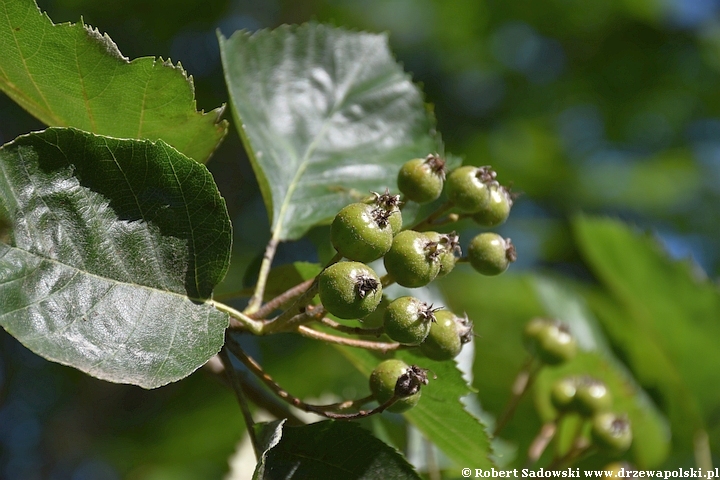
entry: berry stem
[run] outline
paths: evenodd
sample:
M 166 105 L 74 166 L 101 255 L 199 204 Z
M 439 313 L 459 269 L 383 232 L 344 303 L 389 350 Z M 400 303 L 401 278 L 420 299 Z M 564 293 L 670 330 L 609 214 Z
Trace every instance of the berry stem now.
M 224 346 L 218 354 L 225 368 L 225 372 L 239 402 L 244 420 L 245 425 L 252 444 L 256 460 L 257 462 L 262 455 L 262 451 L 255 433 L 254 426 L 255 423 L 251 414 L 243 388 L 237 377 L 233 374 L 234 370 L 229 356 Z
M 540 431 L 531 444 L 528 450 L 528 455 L 525 467 L 530 468 L 538 461 L 557 432 L 557 424 L 555 421 L 551 421 L 542 425 Z
M 225 304 L 213 300 L 209 303 L 218 310 L 228 314 L 231 318 L 230 324 L 230 328 L 247 331 L 256 335 L 262 335 L 264 332 L 265 322 L 254 319 L 235 309 Z
M 342 402 L 339 404 L 332 404 L 329 409 L 322 405 L 314 405 L 305 403 L 300 399 L 292 395 L 284 389 L 268 375 L 256 361 L 245 353 L 230 336 L 226 344 L 229 350 L 254 374 L 269 388 L 280 398 L 291 405 L 304 411 L 312 413 L 328 418 L 342 420 L 348 420 L 361 418 L 382 412 L 396 402 L 401 397 L 393 396 L 387 401 L 370 410 L 360 410 L 356 413 L 338 413 L 332 410 L 337 410 L 337 405 L 343 405 L 349 402 Z M 359 402 L 367 403 L 365 398 L 354 401 L 348 401 L 353 405 L 361 405 Z
M 274 257 L 278 247 L 280 239 L 273 234 L 266 247 L 261 264 L 258 278 L 253 295 L 250 299 L 248 305 L 243 312 L 247 315 L 253 315 L 260 307 L 263 301 L 264 293 Z
M 305 293 L 312 285 L 315 279 L 311 278 L 298 284 L 282 293 L 261 306 L 256 312 L 251 315 L 254 318 L 263 318 L 270 314 L 275 310 L 279 308 L 283 305 Z
M 385 332 L 383 327 L 372 328 L 352 327 L 341 324 L 327 317 L 322 317 L 319 321 L 325 325 L 336 330 L 340 332 L 357 335 L 365 335 L 380 336 Z
M 493 436 L 497 436 L 511 419 L 520 401 L 529 389 L 537 375 L 539 369 L 542 365 L 534 367 L 534 357 L 529 357 L 521 368 L 513 384 L 510 397 L 504 411 L 494 429 Z
M 447 201 L 441 205 L 425 219 L 421 221 L 411 228 L 411 230 L 421 232 L 426 230 L 434 226 L 434 222 L 454 206 L 453 202 Z
M 344 345 L 359 348 L 363 348 L 368 350 L 377 351 L 384 354 L 388 352 L 404 348 L 404 346 L 398 343 L 380 342 L 369 341 L 351 338 L 337 336 L 327 333 L 315 330 L 305 325 L 300 325 L 296 330 L 300 335 L 317 340 L 323 341 L 329 343 Z

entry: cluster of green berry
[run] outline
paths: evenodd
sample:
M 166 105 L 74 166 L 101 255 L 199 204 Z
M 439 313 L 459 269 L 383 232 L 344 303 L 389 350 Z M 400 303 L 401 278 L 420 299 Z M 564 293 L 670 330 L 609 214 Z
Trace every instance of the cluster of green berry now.
M 393 283 L 410 288 L 422 287 L 451 272 L 459 261 L 467 261 L 482 275 L 497 275 L 505 271 L 516 256 L 512 242 L 494 233 L 481 233 L 469 243 L 467 258 L 461 258 L 458 234 L 429 231 L 437 224 L 444 224 L 468 216 L 484 227 L 496 227 L 508 218 L 512 204 L 512 196 L 509 190 L 498 183 L 495 172 L 489 167 L 462 166 L 446 175 L 446 162 L 436 154 L 425 157 L 408 161 L 400 169 L 397 182 L 401 195 L 377 194 L 363 202 L 353 203 L 340 210 L 331 224 L 330 240 L 343 261 L 330 265 L 322 271 L 317 280 L 319 297 L 324 309 L 341 319 L 364 319 L 374 313 L 383 300 L 383 287 Z M 459 354 L 463 345 L 472 339 L 472 325 L 467 318 L 433 306 L 412 296 L 402 296 L 388 303 L 382 314 L 382 332 L 394 341 L 405 346 L 418 346 L 427 357 L 439 361 L 450 360 Z M 383 362 L 371 375 L 370 386 L 375 398 L 381 403 L 394 397 L 401 398 L 390 407 L 390 411 L 403 411 L 417 403 L 420 393 L 420 385 L 427 383 L 427 377 L 420 367 L 407 365 L 394 359 Z M 411 229 L 403 229 L 402 208 L 408 201 L 424 204 L 437 200 L 444 191 L 448 200 L 437 211 Z M 368 264 L 382 258 L 387 275 L 381 279 Z M 400 388 L 401 383 L 411 384 L 412 388 Z M 438 217 L 451 211 L 443 220 Z
M 613 412 L 613 401 L 611 393 L 605 383 L 600 380 L 587 375 L 574 375 L 559 379 L 551 386 L 550 399 L 552 404 L 559 413 L 558 421 L 570 414 L 579 415 L 583 422 L 590 424 L 590 437 L 594 446 L 609 453 L 621 453 L 628 449 L 632 441 L 632 433 L 629 420 L 626 415 Z M 532 355 L 546 365 L 558 365 L 573 359 L 577 352 L 577 343 L 565 323 L 536 317 L 527 324 L 524 331 L 525 346 Z

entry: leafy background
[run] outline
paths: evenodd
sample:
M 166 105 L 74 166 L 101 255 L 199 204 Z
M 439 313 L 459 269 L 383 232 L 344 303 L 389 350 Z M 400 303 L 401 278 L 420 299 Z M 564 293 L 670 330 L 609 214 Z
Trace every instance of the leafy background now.
M 491 164 L 522 193 L 510 221 L 499 230 L 517 245 L 521 257 L 506 275 L 489 281 L 460 272 L 441 286 L 451 307 L 465 310 L 478 321 L 477 359 L 472 370 L 486 410 L 499 412 L 521 358 L 518 331 L 531 315 L 550 313 L 569 302 L 607 345 L 600 349 L 594 336 L 582 337 L 588 354 L 582 361 L 607 364 L 623 373 L 628 366 L 642 390 L 631 384 L 628 391 L 664 414 L 673 433 L 665 466 L 693 465 L 692 440 L 699 427 L 707 430 L 717 463 L 720 441 L 718 295 L 714 280 L 720 270 L 720 208 L 720 91 L 717 86 L 720 67 L 720 5 L 709 0 L 663 0 L 506 2 L 498 0 L 374 0 L 360 3 L 347 0 L 200 1 L 128 1 L 59 0 L 38 2 L 56 22 L 84 20 L 108 33 L 127 57 L 154 55 L 178 61 L 194 76 L 198 107 L 210 111 L 227 100 L 215 30 L 219 28 L 226 37 L 239 28 L 255 29 L 316 19 L 358 29 L 389 32 L 392 49 L 432 102 L 447 151 L 463 156 L 468 164 Z M 243 430 L 233 394 L 202 371 L 181 382 L 153 391 L 101 382 L 34 356 L 0 330 L 0 478 L 222 478 Z M 234 128 L 207 165 L 218 182 L 236 227 L 232 269 L 224 287 L 227 291 L 251 282 L 270 229 L 259 189 Z M 336 350 L 284 335 L 247 346 L 283 385 L 300 397 L 333 390 L 349 397 L 364 393 L 365 381 Z M 5 96 L 0 96 L 0 144 L 42 126 Z M 282 245 L 276 263 L 326 256 L 325 229 L 317 228 L 305 239 Z M 527 445 L 540 421 L 526 401 L 506 433 Z M 368 425 L 386 433 L 385 441 L 405 441 L 391 419 Z M 580 212 L 623 220 L 635 232 L 649 231 L 650 237 L 631 235 L 620 222 L 576 215 Z M 549 293 L 535 274 L 553 279 L 561 294 Z M 682 263 L 669 263 L 659 245 Z M 469 238 L 477 231 L 467 224 L 462 237 Z

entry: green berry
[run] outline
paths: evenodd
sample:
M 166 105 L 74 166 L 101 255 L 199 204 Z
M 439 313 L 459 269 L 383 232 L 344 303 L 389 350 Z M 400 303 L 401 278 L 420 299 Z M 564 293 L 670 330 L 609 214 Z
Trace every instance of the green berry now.
M 397 359 L 390 359 L 384 361 L 377 366 L 370 375 L 369 382 L 370 389 L 376 400 L 381 404 L 386 402 L 396 394 L 396 388 L 401 377 L 407 376 L 414 370 L 401 360 Z M 387 409 L 392 412 L 399 413 L 408 410 L 416 405 L 420 399 L 421 393 L 419 389 L 415 393 L 400 398 Z
M 426 234 L 409 230 L 405 230 L 395 236 L 391 248 L 384 257 L 384 264 L 387 271 L 398 284 L 410 288 L 421 287 L 430 283 L 438 275 L 440 268 L 439 252 L 438 243 L 434 241 Z
M 602 381 L 586 376 L 579 379 L 577 386 L 577 390 L 575 398 L 575 405 L 578 412 L 587 417 L 590 417 L 598 413 L 609 410 L 612 406 L 612 396 L 608 388 Z
M 325 269 L 318 277 L 318 289 L 321 302 L 327 311 L 336 316 L 343 319 L 352 319 L 365 317 L 374 311 L 382 299 L 382 287 L 379 279 L 374 271 L 366 265 L 358 262 L 341 262 L 332 265 Z
M 385 311 L 384 318 L 384 329 L 386 334 L 393 340 L 400 343 L 410 345 L 418 345 L 426 338 L 430 330 L 432 322 L 435 322 L 435 310 L 432 306 L 414 297 L 408 296 L 404 296 L 398 298 L 390 303 Z
M 531 354 L 536 356 L 544 363 L 551 365 L 555 365 L 569 361 L 577 354 L 577 344 L 575 339 L 570 333 L 569 328 L 565 323 L 543 319 L 535 319 L 526 326 L 524 333 L 526 347 Z
M 417 158 L 409 161 L 404 164 L 399 171 L 397 181 L 399 190 L 404 194 L 407 199 L 419 203 L 428 203 L 437 199 L 442 192 L 445 175 L 445 161 L 436 154 L 432 154 L 423 159 Z
M 463 166 L 458 168 L 449 174 L 446 184 L 446 189 L 448 198 L 454 205 L 459 210 L 465 213 L 475 213 L 483 209 L 490 200 L 490 191 L 488 187 L 497 183 L 495 179 L 496 173 L 488 166 L 481 167 L 467 166 Z
M 372 191 L 374 198 L 369 202 L 373 205 L 381 209 L 380 223 L 388 222 L 391 228 L 393 236 L 398 234 L 402 229 L 403 220 L 401 212 L 399 208 L 402 202 L 400 200 L 400 195 L 391 195 L 388 190 L 382 195 Z
M 632 433 L 629 420 L 625 416 L 621 416 L 610 412 L 604 412 L 595 415 L 592 420 L 591 436 L 595 445 L 602 450 L 614 453 L 620 453 L 626 451 L 630 446 L 632 442 Z
M 330 235 L 331 241 L 336 250 L 345 257 L 352 260 L 366 263 L 378 259 L 388 251 L 392 243 L 393 236 L 387 212 L 382 209 L 363 203 L 353 203 L 343 208 L 336 216 L 332 223 Z
M 559 412 L 565 412 L 575 411 L 575 398 L 577 391 L 577 378 L 572 376 L 560 379 L 554 382 L 551 388 L 550 398 L 553 405 Z
M 454 232 L 447 234 L 440 234 L 436 232 L 425 232 L 432 241 L 437 242 L 439 251 L 438 258 L 440 264 L 440 268 L 438 273 L 437 278 L 443 277 L 452 271 L 456 265 L 457 259 L 456 253 L 460 254 L 461 252 L 459 244 L 459 236 Z
M 472 217 L 475 222 L 484 227 L 490 228 L 500 225 L 506 221 L 509 216 L 511 208 L 513 204 L 512 196 L 507 188 L 496 184 L 492 184 L 488 186 L 489 194 L 488 202 L 476 213 Z
M 460 353 L 463 344 L 469 342 L 472 336 L 472 325 L 466 317 L 459 317 L 450 311 L 446 310 L 440 310 L 435 313 L 436 322 L 431 324 L 429 333 L 427 337 L 420 346 L 421 352 L 429 358 L 438 361 L 442 361 L 449 360 L 455 357 Z
M 468 250 L 468 258 L 473 268 L 480 273 L 484 275 L 492 276 L 501 274 L 508 268 L 509 264 L 515 261 L 517 257 L 514 246 L 509 238 L 505 239 L 496 233 L 486 232 L 478 235 L 471 240 Z

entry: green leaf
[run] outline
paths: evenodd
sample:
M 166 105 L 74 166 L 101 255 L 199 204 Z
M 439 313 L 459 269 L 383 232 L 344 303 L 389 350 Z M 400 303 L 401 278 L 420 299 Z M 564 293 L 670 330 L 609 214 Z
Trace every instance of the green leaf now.
M 219 120 L 225 107 L 220 107 L 206 114 L 196 111 L 193 82 L 181 67 L 154 57 L 142 57 L 129 62 L 109 37 L 82 23 L 56 25 L 29 0 L 0 0 L 0 89 L 30 113 L 48 126 L 73 127 L 107 136 L 156 140 L 162 139 L 186 155 L 200 162 L 206 162 L 227 132 L 227 122 Z
M 434 120 L 425 107 L 421 93 L 393 58 L 389 50 L 386 36 L 354 32 L 317 24 L 308 24 L 298 27 L 283 26 L 274 31 L 238 32 L 228 39 L 219 35 L 221 54 L 234 117 L 257 177 L 271 221 L 273 237 L 281 240 L 298 239 L 312 226 L 327 221 L 361 192 L 396 189 L 395 178 L 402 163 L 414 157 L 423 157 L 442 148 L 434 130 Z
M 466 410 L 459 398 L 472 393 L 454 362 L 441 362 L 433 361 L 413 351 L 408 350 L 397 352 L 396 356 L 410 365 L 414 364 L 430 370 L 438 378 L 431 378 L 428 385 L 422 387 L 422 395 L 419 403 L 403 415 L 451 459 L 461 466 L 473 465 L 473 468 L 491 469 L 493 465 L 489 458 L 491 452 L 490 441 L 484 425 Z M 382 360 L 367 351 L 342 347 L 341 350 L 352 363 L 367 377 Z
M 288 427 L 279 422 L 255 426 L 265 451 L 264 450 L 253 479 L 274 479 L 339 478 L 351 480 L 372 479 L 421 479 L 412 467 L 398 452 L 381 441 L 354 422 L 323 421 L 314 424 L 297 427 Z
M 223 343 L 228 317 L 204 302 L 227 271 L 232 231 L 224 202 L 208 170 L 161 141 L 119 140 L 70 129 L 54 128 L 20 137 L 0 149 L 0 214 L 12 222 L 11 244 L 0 244 L 0 324 L 26 346 L 47 359 L 72 366 L 101 379 L 153 388 L 185 377 L 218 352 Z
M 594 296 L 592 305 L 602 320 L 615 346 L 623 355 L 641 384 L 646 386 L 672 422 L 674 451 L 692 451 L 695 438 L 715 416 L 720 406 L 720 373 L 716 367 L 720 364 L 720 350 L 716 347 L 720 341 L 720 294 L 716 285 L 696 275 L 689 263 L 671 261 L 653 238 L 638 234 L 618 221 L 577 217 L 573 225 L 575 236 L 584 257 L 606 288 L 607 294 Z

